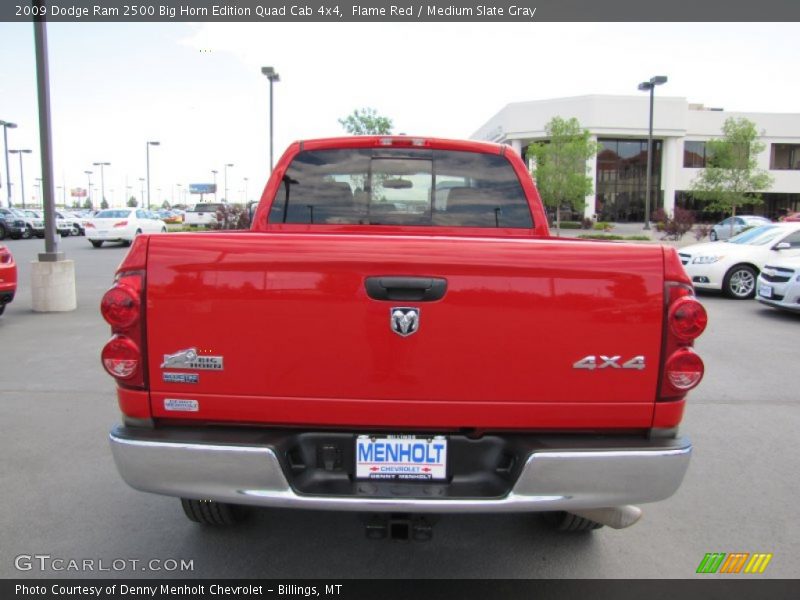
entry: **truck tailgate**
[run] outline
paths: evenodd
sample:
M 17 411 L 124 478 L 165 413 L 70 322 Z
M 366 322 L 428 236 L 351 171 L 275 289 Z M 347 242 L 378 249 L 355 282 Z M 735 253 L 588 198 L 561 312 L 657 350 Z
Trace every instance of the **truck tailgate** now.
M 152 414 L 156 417 L 225 422 L 382 428 L 497 429 L 647 428 L 651 423 L 657 385 L 663 311 L 663 250 L 654 246 L 550 240 L 343 234 L 165 234 L 150 238 L 147 274 L 146 320 Z M 444 298 L 428 302 L 374 300 L 367 295 L 365 279 L 378 276 L 435 277 L 447 280 Z M 399 306 L 420 308 L 417 332 L 401 337 L 392 329 L 391 310 Z M 589 356 L 597 357 L 595 369 L 575 368 L 575 363 Z M 643 357 L 644 368 L 621 368 L 634 357 Z M 199 358 L 188 362 L 182 351 L 194 349 Z M 179 354 L 170 367 L 165 356 Z

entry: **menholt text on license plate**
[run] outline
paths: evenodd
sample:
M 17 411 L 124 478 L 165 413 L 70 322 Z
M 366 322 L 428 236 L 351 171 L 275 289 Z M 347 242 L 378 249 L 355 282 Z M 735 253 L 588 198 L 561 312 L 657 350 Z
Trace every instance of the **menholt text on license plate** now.
M 442 480 L 446 478 L 447 449 L 447 439 L 443 436 L 413 436 L 405 435 L 389 436 L 359 435 L 356 440 L 356 477 L 360 479 L 379 479 L 428 480 Z

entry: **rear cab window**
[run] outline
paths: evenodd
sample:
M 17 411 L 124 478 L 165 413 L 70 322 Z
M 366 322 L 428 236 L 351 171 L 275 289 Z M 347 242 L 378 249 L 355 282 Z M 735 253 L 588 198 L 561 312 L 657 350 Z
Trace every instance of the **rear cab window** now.
M 269 224 L 322 224 L 472 227 L 532 229 L 533 221 L 525 194 L 512 165 L 503 156 L 484 153 L 448 150 L 381 148 L 348 148 L 340 149 L 302 151 L 294 159 L 287 170 L 272 204 L 268 220 Z

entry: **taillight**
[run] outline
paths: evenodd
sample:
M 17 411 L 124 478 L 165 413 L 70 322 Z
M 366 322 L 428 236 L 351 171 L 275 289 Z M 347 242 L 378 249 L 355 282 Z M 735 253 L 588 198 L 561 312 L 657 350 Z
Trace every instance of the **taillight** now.
M 142 389 L 146 388 L 146 366 L 144 362 L 145 351 L 144 344 L 144 327 L 142 309 L 142 300 L 144 277 L 144 271 L 122 271 L 117 275 L 114 286 L 105 293 L 101 301 L 101 313 L 105 320 L 111 325 L 113 337 L 103 349 L 101 357 L 104 368 L 124 387 Z
M 95 228 L 95 226 L 94 224 L 90 222 L 86 222 L 85 225 L 86 228 Z
M 114 228 L 125 227 L 128 225 L 128 221 L 126 220 L 115 223 L 113 226 Z
M 664 337 L 662 349 L 662 369 L 660 379 L 658 399 L 662 401 L 673 401 L 682 399 L 687 392 L 698 385 L 704 374 L 704 365 L 702 360 L 691 348 L 696 338 L 702 334 L 706 327 L 708 319 L 705 307 L 695 298 L 693 288 L 689 282 L 668 280 L 665 284 L 665 308 Z
M 665 370 L 666 379 L 672 387 L 681 392 L 685 392 L 697 386 L 700 382 L 704 374 L 704 364 L 698 355 L 688 348 L 681 348 L 672 354 L 666 363 Z
M 125 285 L 117 285 L 106 292 L 101 301 L 101 312 L 104 318 L 112 327 L 122 329 L 129 327 L 135 323 L 139 316 L 140 310 L 140 304 L 138 296 L 131 288 Z
M 140 350 L 136 344 L 129 338 L 121 335 L 115 335 L 106 345 L 103 349 L 101 354 L 104 367 L 109 374 L 116 378 L 126 380 L 133 378 L 139 373 L 142 358 Z
M 703 333 L 707 324 L 707 314 L 704 307 L 693 296 L 682 296 L 670 306 L 668 316 L 669 327 L 674 335 L 681 340 L 688 342 L 693 340 Z
M 11 255 L 8 250 L 4 247 L 0 247 L 0 263 L 4 264 L 6 263 L 10 263 L 11 261 Z

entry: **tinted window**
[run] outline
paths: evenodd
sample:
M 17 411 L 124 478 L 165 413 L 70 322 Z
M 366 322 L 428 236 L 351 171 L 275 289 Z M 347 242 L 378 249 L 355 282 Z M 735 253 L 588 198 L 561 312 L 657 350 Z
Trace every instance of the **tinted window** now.
M 269 223 L 360 224 L 531 228 L 533 224 L 525 195 L 511 164 L 502 156 L 468 152 L 395 149 L 337 149 L 301 152 L 294 160 L 283 178 L 283 183 L 272 205 Z

